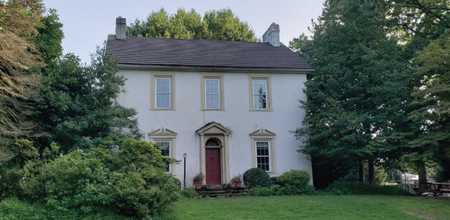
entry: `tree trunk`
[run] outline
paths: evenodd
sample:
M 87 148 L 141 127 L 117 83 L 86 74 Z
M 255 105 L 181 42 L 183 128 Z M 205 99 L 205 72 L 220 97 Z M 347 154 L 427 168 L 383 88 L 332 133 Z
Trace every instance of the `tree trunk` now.
M 425 167 L 425 163 L 422 161 L 418 161 L 416 164 L 419 177 L 419 184 L 426 184 L 427 182 L 426 171 Z
M 359 161 L 359 182 L 364 182 L 364 165 L 363 161 Z
M 375 184 L 374 171 L 374 163 L 373 159 L 369 159 L 371 160 L 368 160 L 368 167 L 369 175 L 368 179 L 369 183 L 373 184 L 374 182 Z

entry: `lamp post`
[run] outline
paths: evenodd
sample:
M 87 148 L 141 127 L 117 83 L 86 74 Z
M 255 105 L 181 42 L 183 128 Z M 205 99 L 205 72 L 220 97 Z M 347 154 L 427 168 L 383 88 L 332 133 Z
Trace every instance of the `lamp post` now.
M 186 188 L 186 163 L 187 153 L 185 153 L 183 154 L 184 162 L 184 185 L 183 189 Z

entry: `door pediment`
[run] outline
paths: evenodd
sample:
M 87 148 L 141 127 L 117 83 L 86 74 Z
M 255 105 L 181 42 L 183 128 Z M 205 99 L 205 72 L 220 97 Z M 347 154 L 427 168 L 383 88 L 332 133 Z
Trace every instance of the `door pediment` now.
M 219 123 L 213 121 L 207 124 L 201 128 L 196 131 L 196 133 L 203 136 L 204 135 L 215 135 L 219 134 L 227 136 L 228 135 L 232 132 L 231 131 L 223 126 Z

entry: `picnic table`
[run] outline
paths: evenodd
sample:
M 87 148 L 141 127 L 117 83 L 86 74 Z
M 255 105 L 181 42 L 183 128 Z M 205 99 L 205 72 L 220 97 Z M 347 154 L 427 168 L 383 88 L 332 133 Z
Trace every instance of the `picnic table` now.
M 414 188 L 414 192 L 415 191 L 420 195 L 422 195 L 424 193 L 433 193 L 434 196 L 437 196 L 439 192 L 440 193 L 450 193 L 450 183 L 444 183 L 432 182 L 428 182 L 426 183 L 421 183 L 419 184 L 419 188 Z

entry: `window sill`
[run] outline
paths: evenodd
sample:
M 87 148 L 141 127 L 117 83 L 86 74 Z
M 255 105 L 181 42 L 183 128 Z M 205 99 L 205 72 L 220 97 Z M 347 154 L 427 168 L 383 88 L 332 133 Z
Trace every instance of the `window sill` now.
M 248 111 L 253 112 L 273 112 L 273 110 L 271 109 L 251 109 Z
M 225 111 L 225 109 L 201 109 L 201 111 Z
M 150 111 L 176 111 L 176 109 L 164 109 L 160 108 L 162 109 L 158 108 L 153 108 L 155 109 L 150 109 Z

